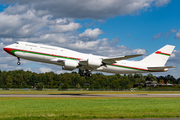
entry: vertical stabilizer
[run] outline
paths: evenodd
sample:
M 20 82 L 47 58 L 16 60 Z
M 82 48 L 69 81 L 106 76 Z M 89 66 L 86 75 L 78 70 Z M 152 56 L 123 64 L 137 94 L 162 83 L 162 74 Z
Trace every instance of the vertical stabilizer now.
M 139 62 L 150 64 L 154 66 L 164 66 L 169 58 L 171 54 L 175 47 L 176 46 L 169 45 L 167 45 L 165 46 L 153 53 L 142 60 Z

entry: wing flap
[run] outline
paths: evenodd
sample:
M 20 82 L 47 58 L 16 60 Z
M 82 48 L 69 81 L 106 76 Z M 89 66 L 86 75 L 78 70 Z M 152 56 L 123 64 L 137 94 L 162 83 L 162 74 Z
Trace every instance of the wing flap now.
M 128 55 L 120 57 L 111 58 L 107 58 L 103 59 L 103 63 L 109 64 L 116 63 L 116 61 L 128 59 L 140 56 L 144 55 L 142 54 L 139 54 L 135 55 Z

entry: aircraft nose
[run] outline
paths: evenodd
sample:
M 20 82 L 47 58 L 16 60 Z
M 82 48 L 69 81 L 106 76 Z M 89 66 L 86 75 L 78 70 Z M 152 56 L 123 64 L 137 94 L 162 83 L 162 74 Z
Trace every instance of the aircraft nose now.
M 9 48 L 5 47 L 3 48 L 5 52 L 6 51 L 7 53 L 11 53 L 10 52 Z
M 14 56 L 11 52 L 12 49 L 11 49 L 6 46 L 2 49 L 5 49 L 3 50 L 10 54 Z

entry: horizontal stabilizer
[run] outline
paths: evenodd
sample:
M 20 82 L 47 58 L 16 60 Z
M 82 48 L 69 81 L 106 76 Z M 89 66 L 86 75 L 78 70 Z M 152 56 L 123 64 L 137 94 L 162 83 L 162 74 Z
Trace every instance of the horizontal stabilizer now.
M 128 59 L 140 56 L 144 55 L 142 54 L 138 54 L 136 55 L 128 55 L 120 57 L 111 58 L 107 58 L 103 59 L 103 61 L 104 63 L 109 64 L 116 63 L 116 61 Z
M 148 70 L 161 70 L 171 68 L 176 68 L 176 66 L 163 66 L 161 67 L 148 67 Z

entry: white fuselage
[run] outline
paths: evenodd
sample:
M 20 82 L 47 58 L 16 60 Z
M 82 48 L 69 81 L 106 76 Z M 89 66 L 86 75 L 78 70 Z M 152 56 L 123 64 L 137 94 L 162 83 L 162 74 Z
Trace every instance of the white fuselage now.
M 60 59 L 66 61 L 77 61 L 78 63 L 81 61 L 91 59 L 97 59 L 108 58 L 106 57 L 89 54 L 82 53 L 67 49 L 64 48 L 38 44 L 26 42 L 18 42 L 5 47 L 4 46 L 4 50 L 10 54 L 19 58 L 20 58 L 33 61 L 48 63 L 58 65 L 63 66 L 62 62 L 57 62 L 56 59 Z M 94 69 L 96 71 L 106 72 L 111 73 L 125 74 L 130 73 L 139 73 L 154 72 L 147 69 L 147 64 L 140 63 L 139 61 L 134 61 L 120 60 L 122 61 L 118 61 L 115 63 L 110 65 L 100 66 Z M 154 66 L 149 64 L 148 66 Z M 158 72 L 162 72 L 164 71 L 160 71 Z M 83 68 L 86 69 L 86 67 Z

